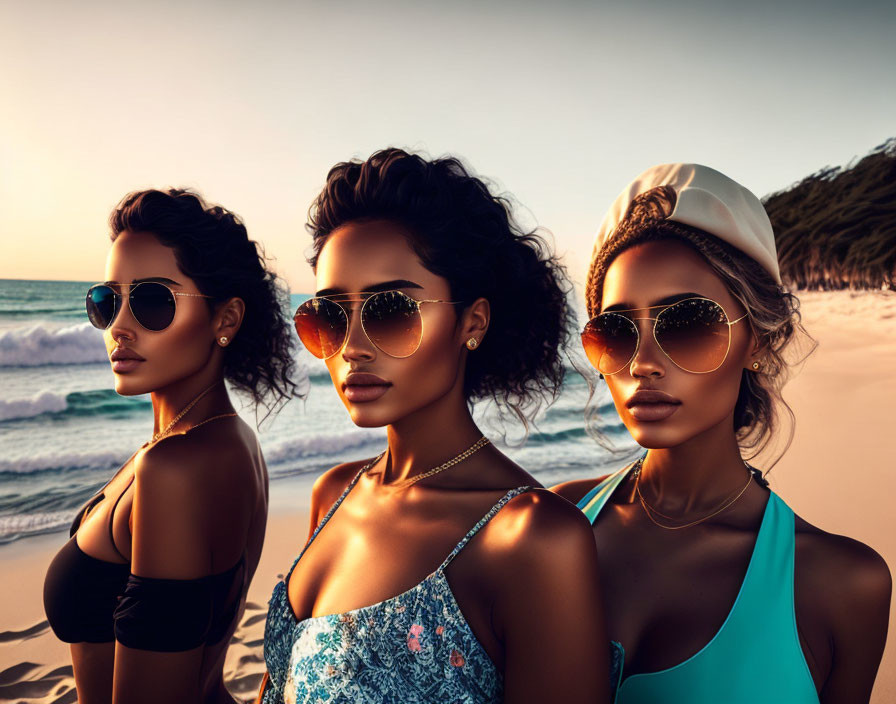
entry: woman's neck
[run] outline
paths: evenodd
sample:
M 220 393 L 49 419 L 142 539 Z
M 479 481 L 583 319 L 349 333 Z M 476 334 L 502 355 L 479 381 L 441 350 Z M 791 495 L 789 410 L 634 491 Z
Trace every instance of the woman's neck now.
M 409 480 L 454 458 L 466 450 L 482 437 L 482 433 L 475 424 L 463 397 L 450 394 L 438 401 L 392 424 L 387 427 L 388 453 L 389 459 L 382 478 L 383 483 L 395 483 Z
M 200 374 L 151 392 L 154 417 L 154 436 L 164 431 L 191 403 L 196 402 L 177 422 L 171 429 L 172 432 L 181 430 L 215 413 L 229 412 L 233 410 L 222 378 Z
M 743 486 L 749 476 L 749 471 L 743 462 L 734 432 L 732 419 L 728 418 L 718 425 L 680 445 L 673 447 L 649 450 L 643 463 L 639 479 L 640 492 L 652 506 L 675 515 L 688 515 L 712 508 Z

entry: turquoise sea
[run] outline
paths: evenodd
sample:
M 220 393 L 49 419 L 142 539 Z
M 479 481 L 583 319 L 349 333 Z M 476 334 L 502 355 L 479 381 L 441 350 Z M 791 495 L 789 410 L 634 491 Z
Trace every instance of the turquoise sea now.
M 83 299 L 90 283 L 0 280 L 0 544 L 35 534 L 66 529 L 81 504 L 103 485 L 153 430 L 150 397 L 122 397 L 116 394 L 101 334 L 87 322 Z M 353 425 L 333 389 L 324 364 L 304 351 L 295 339 L 302 383 L 307 384 L 307 399 L 295 399 L 262 425 L 259 435 L 271 477 L 271 495 L 300 477 L 305 480 L 340 462 L 375 455 L 384 445 L 385 432 L 381 429 L 360 429 Z M 498 445 L 545 484 L 593 475 L 621 461 L 603 449 L 584 430 L 584 409 L 590 395 L 587 382 L 571 368 L 559 399 L 536 419 L 536 425 L 525 439 L 520 427 L 506 426 L 508 442 Z M 607 421 L 603 429 L 620 448 L 631 448 L 633 444 L 618 419 L 604 387 L 600 387 L 591 401 Z M 486 404 L 479 404 L 475 412 L 483 430 L 494 439 L 501 434 Z M 247 405 L 240 414 L 255 427 L 255 411 Z M 308 296 L 293 294 L 292 309 Z

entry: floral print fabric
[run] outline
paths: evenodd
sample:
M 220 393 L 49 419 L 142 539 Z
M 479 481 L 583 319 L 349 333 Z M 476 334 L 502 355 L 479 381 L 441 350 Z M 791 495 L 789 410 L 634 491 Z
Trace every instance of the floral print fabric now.
M 529 489 L 524 486 L 508 492 L 464 538 L 436 571 L 406 592 L 376 604 L 351 611 L 297 621 L 287 598 L 288 575 L 273 591 L 265 629 L 264 652 L 269 679 L 262 698 L 263 704 L 431 704 L 497 704 L 503 698 L 503 680 L 463 617 L 443 571 L 478 530 L 490 520 L 509 500 Z M 313 533 L 309 545 L 357 481 L 357 476 Z

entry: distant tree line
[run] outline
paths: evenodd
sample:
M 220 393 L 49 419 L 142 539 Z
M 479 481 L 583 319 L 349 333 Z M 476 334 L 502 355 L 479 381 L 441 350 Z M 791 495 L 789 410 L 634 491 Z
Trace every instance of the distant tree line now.
M 767 196 L 763 201 L 774 228 L 782 278 L 790 285 L 802 289 L 896 289 L 896 138 L 891 138 L 858 161 L 843 167 L 827 167 L 809 176 L 789 189 Z

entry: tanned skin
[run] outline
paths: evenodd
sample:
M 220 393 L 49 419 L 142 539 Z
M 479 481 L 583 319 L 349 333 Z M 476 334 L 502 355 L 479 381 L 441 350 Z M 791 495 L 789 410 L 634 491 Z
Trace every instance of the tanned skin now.
M 382 353 L 367 339 L 359 323 L 360 305 L 353 306 L 348 340 L 342 350 L 326 362 L 336 389 L 357 426 L 387 428 L 388 454 L 365 473 L 299 562 L 288 583 L 288 600 L 297 619 L 340 613 L 380 602 L 410 589 L 436 570 L 452 549 L 509 489 L 540 484 L 491 445 L 446 471 L 403 488 L 397 485 L 461 453 L 483 435 L 471 418 L 463 392 L 463 380 L 468 338 L 484 339 L 489 323 L 489 303 L 481 298 L 463 309 L 447 304 L 423 304 L 423 341 L 413 356 L 397 359 Z M 574 704 L 606 701 L 608 651 L 602 616 L 597 563 L 590 527 L 573 506 L 545 489 L 539 488 L 510 500 L 445 570 L 449 584 L 472 631 L 505 679 L 505 703 L 523 704 L 559 701 Z M 398 289 L 417 299 L 452 299 L 448 281 L 426 270 L 410 246 L 405 232 L 392 222 L 368 221 L 348 224 L 332 232 L 321 252 L 316 271 L 319 294 Z M 355 462 L 335 467 L 318 478 L 312 492 L 310 534 L 365 462 Z M 383 394 L 373 401 L 353 402 L 346 381 L 350 371 L 374 374 L 383 380 Z
M 592 528 L 598 550 L 609 636 L 626 646 L 625 676 L 673 667 L 698 652 L 719 630 L 734 602 L 745 575 L 768 498 L 768 491 L 755 481 L 732 507 L 696 526 L 676 531 L 664 530 L 650 521 L 635 494 L 630 475 L 618 488 Z M 620 417 L 639 445 L 649 449 L 641 476 L 640 490 L 648 503 L 667 515 L 695 520 L 709 514 L 742 488 L 748 478 L 733 431 L 733 413 L 742 371 L 764 358 L 747 323 L 733 324 L 730 353 L 719 370 L 705 374 L 691 374 L 676 367 L 657 346 L 652 334 L 652 320 L 637 320 L 642 345 L 628 368 L 605 378 Z M 852 704 L 868 701 L 885 645 L 892 578 L 882 558 L 870 547 L 852 539 L 824 532 L 797 516 L 795 530 L 795 606 L 800 643 L 821 701 L 825 704 Z M 680 294 L 702 295 L 720 303 L 732 321 L 746 312 L 702 258 L 686 245 L 672 241 L 644 243 L 621 253 L 608 268 L 600 308 L 646 308 Z M 625 405 L 638 389 L 660 390 L 680 402 L 673 414 L 660 421 L 638 420 L 639 410 Z M 604 477 L 560 484 L 553 491 L 576 503 Z M 654 311 L 632 313 L 636 316 L 656 315 Z
M 181 435 L 202 420 L 234 411 L 223 383 L 223 355 L 216 341 L 222 334 L 232 340 L 238 333 L 245 306 L 240 299 L 230 299 L 211 313 L 204 298 L 178 296 L 175 319 L 165 331 L 149 332 L 137 324 L 126 305 L 103 335 L 109 354 L 120 346 L 142 359 L 133 370 L 115 372 L 115 390 L 124 396 L 151 392 L 155 432 L 162 430 L 190 401 L 211 385 L 213 389 L 178 422 L 175 434 L 139 452 L 121 468 L 104 491 L 105 497 L 82 520 L 76 539 L 84 553 L 108 562 L 122 562 L 119 552 L 129 558 L 132 573 L 147 578 L 192 579 L 226 571 L 245 555 L 249 574 L 246 589 L 260 557 L 267 516 L 267 472 L 254 432 L 237 417 L 219 419 Z M 101 644 L 79 643 L 70 645 L 79 704 L 205 703 L 234 704 L 222 681 L 226 647 L 238 622 L 236 618 L 227 636 L 218 643 L 183 652 L 156 652 L 129 648 L 115 642 Z M 146 278 L 164 279 L 175 291 L 200 293 L 195 283 L 178 269 L 173 249 L 163 245 L 150 233 L 123 232 L 113 243 L 106 265 L 107 283 L 125 286 Z M 109 537 L 109 515 L 113 508 L 114 548 Z

